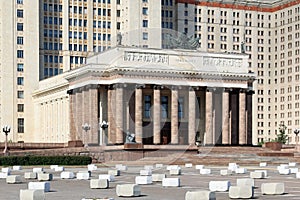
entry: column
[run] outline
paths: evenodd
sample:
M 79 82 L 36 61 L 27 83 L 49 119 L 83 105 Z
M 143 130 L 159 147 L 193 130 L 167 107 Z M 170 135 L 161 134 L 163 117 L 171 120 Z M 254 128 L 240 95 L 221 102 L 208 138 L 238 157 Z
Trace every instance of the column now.
M 99 130 L 98 111 L 98 105 L 99 107 L 98 100 L 98 85 L 92 85 L 90 89 L 89 88 L 90 104 L 90 123 L 91 129 L 88 139 L 89 137 L 89 142 L 95 144 L 99 144 Z
M 108 127 L 108 144 L 114 144 L 116 140 L 115 125 L 114 112 L 115 104 L 115 91 L 113 86 L 109 86 L 108 90 L 107 101 L 107 113 L 109 126 Z
M 138 143 L 142 143 L 143 134 L 142 123 L 142 90 L 142 86 L 137 85 L 135 91 L 135 128 L 136 142 Z
M 229 92 L 226 90 L 224 90 L 222 96 L 222 129 L 222 144 L 230 144 L 229 139 L 230 138 L 229 135 Z
M 161 142 L 161 104 L 160 86 L 154 86 L 154 93 L 153 98 L 154 96 L 153 113 L 153 143 L 156 144 L 160 144 Z
M 206 94 L 206 111 L 205 118 L 206 116 L 205 123 L 206 123 L 205 130 L 205 135 L 206 139 L 205 144 L 208 145 L 212 145 L 213 143 L 213 97 L 212 99 L 213 91 L 212 93 L 211 89 L 207 89 Z
M 116 125 L 116 142 L 117 144 L 121 144 L 124 143 L 123 136 L 123 130 L 124 132 L 123 123 L 124 125 L 123 120 L 124 122 L 123 117 L 124 117 L 123 112 L 123 107 L 124 109 L 123 102 L 123 90 L 124 90 L 122 85 L 117 85 L 116 90 L 116 105 L 115 103 L 116 109 L 116 115 L 115 119 Z
M 246 93 L 244 91 L 240 91 L 239 96 L 239 144 L 241 145 L 246 144 L 246 111 Z
M 178 110 L 178 88 L 175 86 L 172 87 L 171 96 L 171 144 L 178 144 Z
M 72 141 L 72 140 L 76 140 L 76 126 L 74 118 L 74 115 L 76 111 L 76 100 L 74 92 L 74 90 L 69 90 L 68 89 L 67 94 L 69 94 L 69 120 L 70 132 L 70 136 L 69 140 Z M 45 118 L 44 119 L 44 127 L 46 127 Z M 43 109 L 45 106 L 44 104 Z M 46 113 L 45 111 L 44 113 Z
M 189 89 L 189 100 L 188 109 L 189 107 L 188 116 L 188 137 L 189 145 L 194 145 L 196 141 L 195 142 L 196 126 L 195 128 L 196 120 L 196 94 L 193 88 L 191 86 Z

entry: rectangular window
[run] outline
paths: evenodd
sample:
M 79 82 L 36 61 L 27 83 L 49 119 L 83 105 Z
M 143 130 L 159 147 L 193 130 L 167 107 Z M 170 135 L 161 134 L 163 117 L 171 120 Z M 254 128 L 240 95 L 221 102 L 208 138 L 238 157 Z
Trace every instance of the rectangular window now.
M 17 31 L 23 31 L 23 23 L 17 23 Z
M 24 112 L 24 104 L 18 104 L 17 107 L 17 111 L 20 112 Z
M 149 95 L 145 95 L 144 98 L 144 118 L 150 118 L 151 112 L 151 96 Z
M 23 4 L 23 0 L 17 0 L 17 4 Z
M 179 97 L 178 100 L 178 117 L 179 119 L 183 119 L 184 117 L 184 98 L 183 97 Z
M 24 70 L 24 64 L 22 63 L 18 63 L 17 66 L 17 71 L 19 72 L 23 72 Z
M 148 40 L 148 33 L 144 32 L 143 35 L 143 40 Z
M 17 91 L 17 98 L 22 99 L 24 99 L 24 91 Z
M 146 28 L 148 27 L 148 20 L 143 20 L 143 27 Z
M 18 118 L 18 133 L 24 133 L 24 118 Z
M 161 117 L 164 119 L 168 118 L 168 96 L 162 96 L 161 99 L 161 110 L 162 108 L 161 113 Z
M 19 37 L 21 36 L 17 37 L 17 44 L 23 45 L 23 37 Z
M 24 77 L 17 77 L 17 85 L 24 85 Z
M 24 51 L 22 50 L 17 50 L 17 58 L 23 58 L 24 56 Z
M 148 15 L 148 8 L 145 7 L 144 6 L 142 11 L 143 15 Z
M 23 10 L 18 9 L 17 12 L 17 17 L 19 18 L 23 18 Z

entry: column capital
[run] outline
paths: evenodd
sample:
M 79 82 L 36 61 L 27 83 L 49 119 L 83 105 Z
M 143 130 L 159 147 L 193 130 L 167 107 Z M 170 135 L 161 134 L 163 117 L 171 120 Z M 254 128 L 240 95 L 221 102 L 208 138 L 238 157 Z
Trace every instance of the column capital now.
M 137 89 L 145 89 L 146 85 L 145 87 L 145 84 L 136 84 L 135 87 Z
M 156 90 L 162 90 L 164 87 L 165 86 L 159 85 L 153 85 L 153 89 Z
M 247 89 L 243 88 L 240 88 L 239 91 L 239 93 L 247 93 Z
M 216 91 L 216 87 L 207 87 L 206 90 L 206 92 L 215 92 Z

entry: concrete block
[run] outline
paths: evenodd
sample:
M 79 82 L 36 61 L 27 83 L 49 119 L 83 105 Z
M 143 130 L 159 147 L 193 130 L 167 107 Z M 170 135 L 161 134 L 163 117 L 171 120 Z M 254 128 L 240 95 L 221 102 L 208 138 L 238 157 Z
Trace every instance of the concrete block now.
M 28 189 L 41 190 L 43 190 L 45 192 L 49 192 L 50 190 L 50 182 L 29 182 L 28 185 Z
M 22 167 L 20 166 L 13 166 L 13 171 L 18 171 L 22 170 Z
M 254 194 L 253 187 L 245 186 L 231 186 L 229 189 L 229 198 L 236 199 L 249 199 L 253 197 L 253 192 Z
M 64 167 L 63 166 L 59 166 L 54 169 L 56 172 L 60 172 L 64 171 Z
M 120 185 L 120 184 L 116 186 L 116 192 L 117 196 L 122 197 L 133 197 L 140 196 L 141 194 L 141 187 L 139 185 L 135 184 L 124 184 Z
M 295 162 L 291 162 L 287 165 L 289 165 L 289 167 L 296 167 L 297 163 Z
M 236 180 L 238 182 L 236 182 L 237 184 L 236 185 L 241 187 L 246 186 L 253 187 L 255 186 L 255 182 L 254 179 L 250 178 L 240 178 Z
M 20 192 L 20 200 L 45 200 L 45 195 L 43 190 L 27 189 L 21 189 Z
M 247 169 L 245 168 L 237 168 L 235 171 L 236 174 L 243 174 L 247 173 Z
M 266 162 L 262 162 L 258 165 L 261 167 L 266 167 L 267 165 L 267 163 Z
M 76 174 L 76 178 L 79 180 L 89 180 L 90 178 L 90 173 L 88 172 L 79 172 Z
M 128 167 L 127 169 L 127 166 L 121 164 L 117 164 L 116 163 L 115 168 L 120 170 L 121 171 L 127 171 Z
M 162 186 L 165 187 L 180 187 L 180 179 L 178 178 L 163 178 L 162 182 Z
M 195 169 L 198 169 L 199 170 L 204 168 L 204 165 L 195 165 Z
M 154 166 L 152 165 L 145 165 L 144 168 L 146 170 L 150 170 L 151 172 L 154 168 Z
M 290 173 L 292 174 L 296 174 L 297 173 L 299 169 L 297 168 L 290 168 Z
M 220 170 L 220 174 L 221 176 L 232 175 L 233 174 L 231 170 Z
M 168 165 L 167 168 L 167 170 L 176 169 L 181 169 L 180 166 L 176 165 Z
M 224 192 L 229 190 L 229 188 L 231 185 L 230 181 L 210 181 L 209 184 L 209 190 L 212 191 Z
M 193 164 L 191 163 L 186 163 L 185 166 L 187 168 L 192 168 L 193 166 Z
M 105 189 L 109 187 L 109 183 L 108 179 L 91 179 L 90 182 L 90 188 L 93 189 Z
M 112 182 L 116 179 L 114 179 L 114 175 L 104 174 L 100 174 L 99 177 L 99 179 L 106 179 L 110 182 Z
M 135 184 L 142 185 L 152 184 L 152 176 L 136 176 L 135 179 Z
M 0 179 L 6 179 L 8 175 L 9 177 L 10 174 L 6 172 L 0 172 Z
M 9 176 L 11 172 L 11 169 L 8 167 L 5 168 L 1 168 L 3 169 L 1 171 L 5 173 L 8 173 Z
M 237 167 L 238 169 L 239 167 L 240 166 L 235 163 L 229 163 L 228 166 L 228 170 L 235 171 L 236 171 Z
M 9 175 L 8 177 L 7 175 L 6 182 L 7 183 L 9 184 L 22 183 L 22 177 L 19 175 Z
M 37 173 L 38 180 L 41 181 L 49 181 L 53 180 L 53 174 L 47 173 Z
M 216 200 L 216 196 L 215 192 L 202 190 L 198 190 L 200 191 L 187 191 L 185 195 L 185 200 Z
M 162 182 L 163 178 L 167 177 L 166 176 L 166 174 L 152 174 L 152 181 L 155 182 Z
M 267 172 L 267 171 L 268 170 L 254 170 L 254 172 L 263 172 L 264 174 L 265 179 L 268 175 Z
M 60 178 L 63 179 L 74 179 L 75 178 L 75 174 L 72 172 L 67 171 L 63 171 L 62 173 L 61 171 Z
M 175 169 L 173 169 L 169 170 L 169 174 L 172 175 L 181 175 L 181 169 L 179 168 Z
M 277 166 L 277 169 L 278 171 L 282 169 L 289 169 L 289 165 L 287 164 L 279 164 L 281 165 Z
M 262 194 L 271 195 L 279 195 L 284 194 L 284 192 L 285 188 L 284 183 L 262 183 L 261 188 L 261 192 Z
M 300 172 L 297 172 L 296 174 L 296 178 L 299 179 L 300 179 Z
M 282 169 L 284 168 L 278 170 L 278 171 L 280 175 L 289 175 L 290 173 L 290 169 Z
M 159 164 L 155 164 L 155 168 L 163 168 L 165 166 L 163 164 L 157 163 Z
M 97 170 L 97 166 L 94 164 L 89 164 L 88 167 L 88 171 L 93 171 Z
M 210 169 L 202 168 L 204 169 L 200 169 L 200 174 L 203 175 L 207 175 L 211 174 L 211 169 Z
M 33 168 L 32 171 L 34 172 L 38 172 L 36 173 L 40 172 L 43 172 L 45 170 L 42 168 Z
M 120 170 L 116 169 L 111 169 L 113 170 L 108 170 L 108 173 L 109 175 L 120 176 Z
M 25 172 L 24 174 L 24 178 L 27 179 L 37 179 L 37 173 L 35 172 Z
M 57 166 L 59 165 L 50 165 L 50 169 L 55 170 L 55 168 L 59 167 Z
M 259 172 L 255 171 L 257 172 L 253 171 L 255 172 L 250 172 L 250 178 L 255 179 L 262 179 L 266 177 L 263 175 L 265 175 L 264 172 Z
M 152 174 L 152 173 L 151 169 L 147 169 L 147 171 L 145 168 L 144 170 L 140 170 L 140 176 L 151 176 Z

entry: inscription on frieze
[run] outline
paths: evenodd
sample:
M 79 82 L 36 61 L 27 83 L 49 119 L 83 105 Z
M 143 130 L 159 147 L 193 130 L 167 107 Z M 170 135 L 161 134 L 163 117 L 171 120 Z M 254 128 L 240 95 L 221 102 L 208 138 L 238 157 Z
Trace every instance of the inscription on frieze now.
M 243 59 L 236 59 L 222 58 L 218 58 L 204 57 L 203 62 L 203 66 L 219 68 L 241 68 L 243 63 L 242 60 Z
M 168 64 L 169 62 L 169 56 L 164 54 L 145 53 L 138 52 L 124 52 L 124 54 L 123 61 L 134 62 L 154 63 Z

